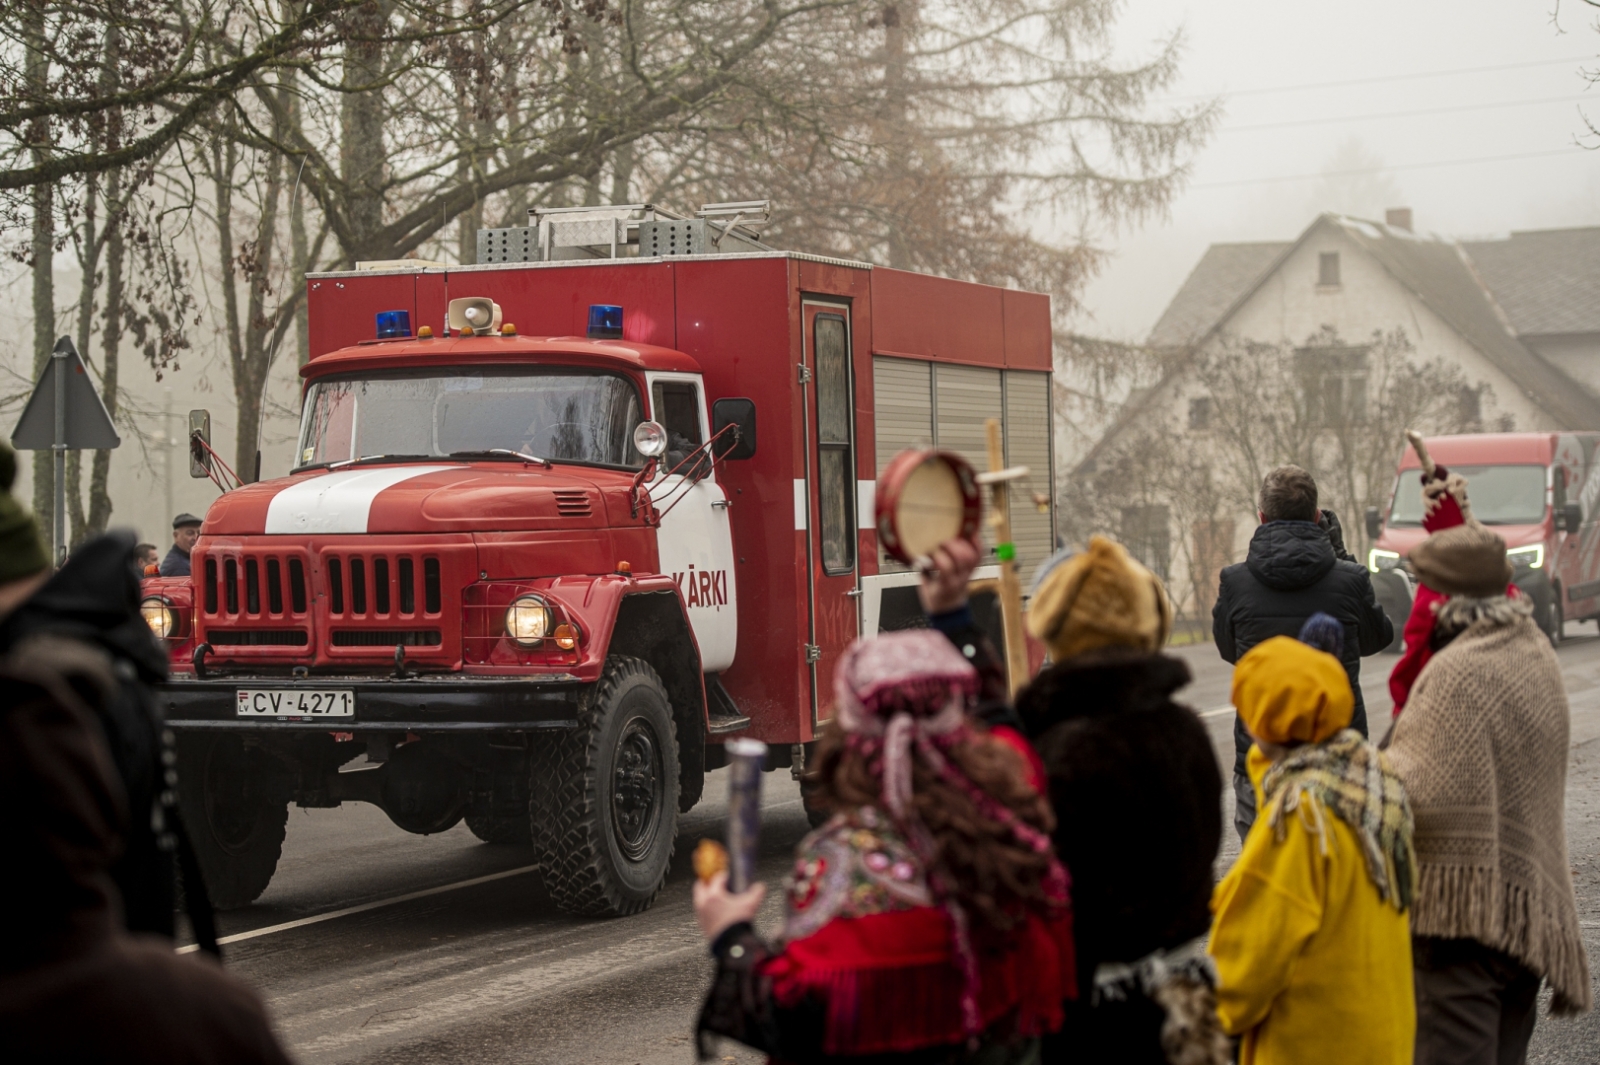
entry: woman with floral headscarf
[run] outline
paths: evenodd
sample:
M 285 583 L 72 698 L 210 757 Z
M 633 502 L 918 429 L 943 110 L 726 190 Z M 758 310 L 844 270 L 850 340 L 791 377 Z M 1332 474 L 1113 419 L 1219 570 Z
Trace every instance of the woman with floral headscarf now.
M 750 925 L 762 896 L 760 886 L 729 896 L 722 874 L 695 888 L 696 912 L 718 965 L 699 1023 L 701 1057 L 709 1056 L 708 1035 L 729 1036 L 790 1065 L 824 1061 L 1009 1065 L 1037 1059 L 1037 1036 L 1061 1024 L 1063 1000 L 1075 994 L 1067 876 L 1048 843 L 1053 822 L 1048 801 L 1028 784 L 1025 763 L 1014 747 L 995 740 L 968 714 L 979 684 L 977 672 L 943 636 L 923 629 L 860 640 L 847 651 L 836 671 L 834 718 L 822 736 L 816 763 L 817 787 L 834 816 L 798 846 L 779 946 L 761 940 Z

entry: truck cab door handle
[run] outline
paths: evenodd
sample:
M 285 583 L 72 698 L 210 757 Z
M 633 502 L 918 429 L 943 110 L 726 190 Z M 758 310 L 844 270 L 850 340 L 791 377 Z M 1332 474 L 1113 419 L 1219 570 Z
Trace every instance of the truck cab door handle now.
M 713 500 L 710 505 L 714 509 L 726 509 L 732 506 L 731 505 L 732 501 L 727 499 L 721 499 L 717 500 Z

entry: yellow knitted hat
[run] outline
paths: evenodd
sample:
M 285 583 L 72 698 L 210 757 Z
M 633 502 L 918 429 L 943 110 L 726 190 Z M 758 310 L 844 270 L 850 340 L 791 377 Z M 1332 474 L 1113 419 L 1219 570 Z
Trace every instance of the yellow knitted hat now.
M 1258 740 L 1280 745 L 1301 742 L 1322 742 L 1350 724 L 1355 699 L 1344 667 L 1335 657 L 1284 635 L 1261 642 L 1238 660 L 1233 676 L 1232 701 L 1247 730 Z
M 1129 555 L 1119 543 L 1097 535 L 1090 540 L 1087 550 L 1063 560 L 1043 577 L 1030 600 L 1027 613 L 1027 630 L 1049 647 L 1053 661 L 1059 662 L 1092 650 L 1113 646 L 1155 651 L 1164 645 L 1172 627 L 1172 608 L 1160 579 Z

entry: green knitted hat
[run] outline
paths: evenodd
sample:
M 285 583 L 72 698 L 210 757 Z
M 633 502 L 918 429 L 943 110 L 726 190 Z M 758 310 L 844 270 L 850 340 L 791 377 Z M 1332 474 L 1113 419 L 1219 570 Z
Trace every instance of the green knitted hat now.
M 32 515 L 23 508 L 10 493 L 17 469 L 15 452 L 8 446 L 0 442 L 0 585 L 39 573 L 49 567 L 49 556 Z

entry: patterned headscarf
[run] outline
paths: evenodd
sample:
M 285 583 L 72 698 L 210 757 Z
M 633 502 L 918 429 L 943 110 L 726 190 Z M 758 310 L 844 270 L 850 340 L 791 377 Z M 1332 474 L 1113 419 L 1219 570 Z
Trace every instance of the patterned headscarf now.
M 967 716 L 980 686 L 979 674 L 942 634 L 924 628 L 890 633 L 854 642 L 845 652 L 835 673 L 835 717 L 850 744 L 881 777 L 883 809 L 898 823 L 922 865 L 930 887 L 951 920 L 954 951 L 964 975 L 963 1018 L 968 1036 L 976 1036 L 981 1026 L 977 1006 L 978 964 L 970 942 L 966 913 L 957 902 L 953 884 L 937 867 L 935 841 L 917 814 L 913 800 L 913 761 L 918 759 L 971 800 L 984 817 L 1007 827 L 1018 841 L 1038 854 L 1051 854 L 1050 840 L 973 782 L 946 754 L 959 742 L 971 737 Z M 1068 882 L 1064 868 L 1052 854 L 1045 879 L 1045 895 L 1053 901 L 1066 901 Z

